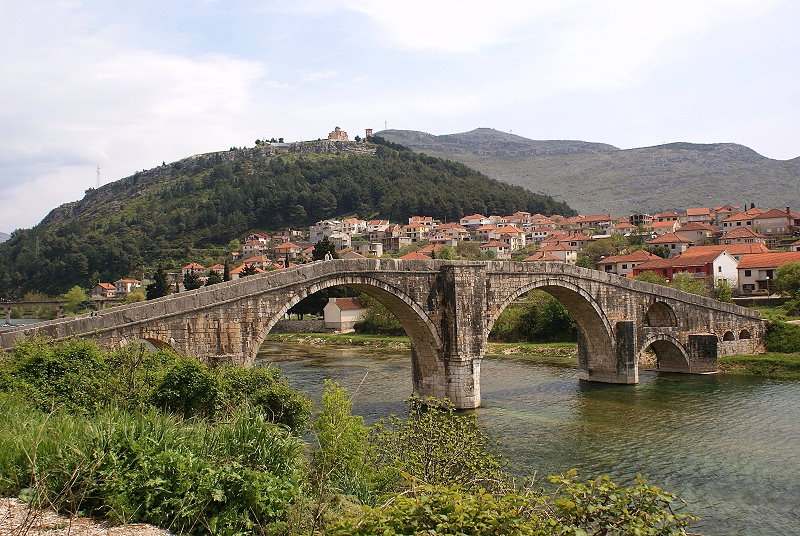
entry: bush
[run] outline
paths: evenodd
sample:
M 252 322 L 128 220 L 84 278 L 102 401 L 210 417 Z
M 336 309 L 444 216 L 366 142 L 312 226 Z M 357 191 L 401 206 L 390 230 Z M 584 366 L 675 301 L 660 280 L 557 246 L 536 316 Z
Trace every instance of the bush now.
M 157 386 L 151 397 L 152 404 L 160 409 L 178 414 L 184 417 L 198 416 L 213 418 L 217 412 L 215 406 L 218 397 L 217 380 L 213 373 L 199 362 L 187 358 L 172 365 Z
M 770 322 L 767 326 L 765 341 L 766 349 L 771 352 L 790 353 L 800 352 L 800 325 L 781 322 Z
M 502 470 L 502 458 L 496 451 L 496 443 L 480 428 L 475 413 L 457 413 L 451 402 L 432 399 L 422 400 L 415 396 L 408 399 L 409 415 L 406 419 L 395 416 L 379 421 L 373 429 L 372 439 L 377 450 L 378 463 L 394 475 L 396 489 L 407 488 L 409 478 L 412 484 L 422 483 L 434 485 L 460 485 L 466 488 L 481 487 L 493 489 L 501 485 L 507 480 L 507 476 Z

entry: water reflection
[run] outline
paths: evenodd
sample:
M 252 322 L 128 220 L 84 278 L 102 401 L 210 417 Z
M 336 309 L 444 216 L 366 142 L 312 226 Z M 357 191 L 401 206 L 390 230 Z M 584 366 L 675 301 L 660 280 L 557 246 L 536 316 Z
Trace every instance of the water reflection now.
M 539 366 L 516 360 L 485 360 L 482 366 L 481 388 L 484 407 L 477 411 L 479 419 L 500 442 L 513 472 L 523 475 L 561 473 L 574 466 L 585 477 L 607 474 L 619 482 L 629 482 L 639 473 L 651 482 L 680 495 L 689 505 L 690 511 L 704 518 L 697 530 L 708 535 L 747 534 L 799 534 L 800 527 L 800 384 L 730 376 L 696 376 L 641 373 L 639 385 L 611 385 L 580 382 L 574 370 Z M 354 409 L 369 422 L 404 410 L 403 401 L 412 391 L 409 355 L 371 355 L 368 350 L 337 350 L 291 346 L 265 347 L 261 357 L 283 369 L 292 384 L 319 400 L 324 378 L 333 378 L 354 393 Z

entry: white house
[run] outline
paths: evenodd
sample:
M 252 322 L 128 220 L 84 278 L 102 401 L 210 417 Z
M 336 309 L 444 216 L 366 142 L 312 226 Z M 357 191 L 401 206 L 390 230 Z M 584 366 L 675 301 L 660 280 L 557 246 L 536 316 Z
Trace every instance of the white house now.
M 363 318 L 367 310 L 359 298 L 329 298 L 327 303 L 323 310 L 324 318 L 324 324 L 326 329 L 333 329 L 337 331 L 345 331 L 352 330 L 355 324 Z

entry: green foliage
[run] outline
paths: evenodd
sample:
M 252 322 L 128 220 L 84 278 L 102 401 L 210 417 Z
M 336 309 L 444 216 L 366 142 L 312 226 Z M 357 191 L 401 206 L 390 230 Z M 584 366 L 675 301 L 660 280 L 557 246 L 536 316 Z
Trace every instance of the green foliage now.
M 399 320 L 391 313 L 377 300 L 365 294 L 361 294 L 360 299 L 367 309 L 363 318 L 355 324 L 354 328 L 357 333 L 374 334 L 378 334 L 390 336 L 396 336 L 405 335 L 405 330 Z
M 64 294 L 63 298 L 66 302 L 64 306 L 65 311 L 69 314 L 76 314 L 78 311 L 79 305 L 87 300 L 87 295 L 85 291 L 82 287 L 76 285 Z
M 800 352 L 800 325 L 781 322 L 770 322 L 767 326 L 767 330 L 765 340 L 766 349 L 771 352 L 790 353 L 795 353 Z
M 363 423 L 363 417 L 352 414 L 352 405 L 347 390 L 331 380 L 326 380 L 326 387 L 322 397 L 322 409 L 314 420 L 313 431 L 317 446 L 312 452 L 312 467 L 314 482 L 320 489 L 333 490 L 343 494 L 355 496 L 363 504 L 373 503 L 375 496 L 373 492 L 376 478 L 376 467 L 374 461 L 374 448 L 369 442 L 369 430 Z
M 249 264 L 245 264 L 242 270 L 240 271 L 239 276 L 241 278 L 250 276 L 258 274 L 258 270 L 255 265 Z
M 56 343 L 44 340 L 25 340 L 14 348 L 7 359 L 0 360 L 0 390 L 22 396 L 38 409 L 45 411 L 61 407 L 73 413 L 91 414 L 111 403 L 126 410 L 142 410 L 152 406 L 187 417 L 201 417 L 220 420 L 243 407 L 250 407 L 262 413 L 268 420 L 285 425 L 296 432 L 309 426 L 312 405 L 308 397 L 291 388 L 276 369 L 223 366 L 212 369 L 202 364 L 167 351 L 148 352 L 144 346 L 131 345 L 112 353 L 101 352 L 93 342 L 79 340 Z
M 212 270 L 209 275 L 206 282 L 206 286 L 208 286 L 220 283 L 224 280 L 223 279 L 217 271 L 213 270 Z
M 0 407 L 4 416 L 0 425 L 0 489 L 6 495 L 22 494 L 35 505 L 52 506 L 71 514 L 86 513 L 125 522 L 149 522 L 182 534 L 278 534 L 284 531 L 286 514 L 299 495 L 304 465 L 302 442 L 282 427 L 269 422 L 259 413 L 243 411 L 214 427 L 202 421 L 187 421 L 152 410 L 138 414 L 112 409 L 82 419 L 63 412 L 33 413 L 11 397 L 0 396 Z
M 163 410 L 187 417 L 198 415 L 205 417 L 213 417 L 215 413 L 215 402 L 218 398 L 216 377 L 211 371 L 196 360 L 184 359 L 171 366 L 154 390 L 151 399 L 153 405 Z
M 778 267 L 775 279 L 775 291 L 783 295 L 796 299 L 800 299 L 800 262 L 790 262 Z
M 641 281 L 666 286 L 667 284 L 666 278 L 652 271 L 647 270 L 641 273 L 632 278 Z
M 422 485 L 415 487 L 408 493 L 394 497 L 392 501 L 381 507 L 365 508 L 360 516 L 341 519 L 324 533 L 333 536 L 362 536 L 408 534 L 473 536 L 496 535 L 528 535 L 532 536 L 557 533 L 545 531 L 538 517 L 529 513 L 529 502 L 517 494 L 494 495 L 481 489 L 468 491 L 458 486 L 444 486 Z
M 674 512 L 672 505 L 678 500 L 675 496 L 664 491 L 657 487 L 648 485 L 641 477 L 637 477 L 634 485 L 629 487 L 621 487 L 606 476 L 584 482 L 577 480 L 577 471 L 571 470 L 566 475 L 549 477 L 552 483 L 560 486 L 551 499 L 555 510 L 554 515 L 563 528 L 554 534 L 579 534 L 660 535 L 686 535 L 685 527 L 697 519 L 690 515 Z
M 755 355 L 742 355 L 719 357 L 718 364 L 721 372 L 728 374 L 741 374 L 783 379 L 800 380 L 800 353 L 776 353 L 771 353 Z
M 408 399 L 409 415 L 406 419 L 395 416 L 379 421 L 373 429 L 373 441 L 376 447 L 378 463 L 395 474 L 396 485 L 400 490 L 408 484 L 408 478 L 413 483 L 423 483 L 435 485 L 460 485 L 468 489 L 477 488 L 495 489 L 507 479 L 502 470 L 502 458 L 496 451 L 496 445 L 478 424 L 475 413 L 457 413 L 451 401 L 424 400 L 414 397 Z
M 125 295 L 125 304 L 141 302 L 146 300 L 146 294 L 144 290 L 140 289 L 135 289 Z
M 169 282 L 167 274 L 162 267 L 159 267 L 153 276 L 153 283 L 147 285 L 146 290 L 147 299 L 149 300 L 159 298 L 167 295 L 171 293 L 171 286 Z
M 186 275 L 183 276 L 183 285 L 186 290 L 194 290 L 199 288 L 203 286 L 203 283 L 198 274 L 193 271 L 189 271 Z
M 323 239 L 314 244 L 312 255 L 313 260 L 317 261 L 321 260 L 325 260 L 328 255 L 334 259 L 338 258 L 338 254 L 333 243 L 326 235 Z
M 605 238 L 593 241 L 582 250 L 579 254 L 578 265 L 587 268 L 596 269 L 599 261 L 604 258 L 620 254 L 628 245 L 625 237 L 619 234 L 615 234 Z
M 725 280 L 719 280 L 713 291 L 713 295 L 717 300 L 728 303 L 732 302 L 733 291 L 729 283 Z
M 705 279 L 696 279 L 691 273 L 683 272 L 674 274 L 669 286 L 675 289 L 699 295 L 708 297 L 711 293 Z
M 571 315 L 556 298 L 542 291 L 535 290 L 528 293 L 517 301 L 506 308 L 495 323 L 490 334 L 492 340 L 508 342 L 573 342 L 577 340 L 577 327 Z
M 654 246 L 650 246 L 646 249 L 654 255 L 658 256 L 662 258 L 668 258 L 670 254 L 669 248 L 665 245 L 658 245 Z

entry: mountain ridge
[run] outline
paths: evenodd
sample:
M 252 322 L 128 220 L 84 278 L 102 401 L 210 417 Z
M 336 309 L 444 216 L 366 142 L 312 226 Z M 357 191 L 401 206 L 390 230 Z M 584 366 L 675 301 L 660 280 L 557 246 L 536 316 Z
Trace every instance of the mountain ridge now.
M 434 135 L 418 131 L 384 130 L 374 135 L 430 155 L 455 160 L 496 179 L 523 187 L 566 203 L 583 214 L 610 213 L 616 216 L 625 216 L 635 213 L 685 209 L 689 207 L 714 206 L 728 203 L 742 205 L 752 203 L 767 208 L 800 207 L 800 157 L 788 160 L 770 159 L 745 146 L 733 143 L 698 144 L 687 142 L 676 142 L 643 148 L 621 149 L 609 144 L 569 140 L 534 140 L 488 128 L 479 128 L 465 133 Z

